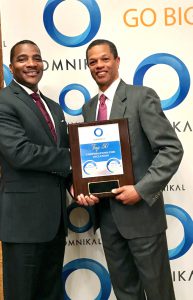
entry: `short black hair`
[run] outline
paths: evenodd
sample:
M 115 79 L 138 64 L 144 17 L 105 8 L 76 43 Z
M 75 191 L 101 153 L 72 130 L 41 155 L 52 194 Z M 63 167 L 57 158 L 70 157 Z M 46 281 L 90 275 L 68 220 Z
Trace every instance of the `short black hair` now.
M 89 44 L 89 45 L 86 50 L 86 58 L 88 62 L 88 51 L 93 47 L 98 45 L 102 45 L 105 44 L 109 46 L 110 50 L 114 57 L 115 58 L 119 57 L 118 56 L 118 52 L 116 47 L 114 43 L 108 40 L 102 39 L 97 39 L 93 41 Z
M 39 48 L 36 43 L 30 40 L 22 40 L 18 42 L 11 48 L 10 55 L 10 62 L 12 63 L 14 55 L 15 49 L 18 45 L 23 44 L 31 44 L 37 46 Z

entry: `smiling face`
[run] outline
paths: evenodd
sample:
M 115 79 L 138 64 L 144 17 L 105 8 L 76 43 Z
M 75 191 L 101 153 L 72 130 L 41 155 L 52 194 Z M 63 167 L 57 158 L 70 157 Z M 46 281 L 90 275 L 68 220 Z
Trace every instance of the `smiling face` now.
M 15 47 L 12 59 L 10 66 L 9 66 L 15 80 L 19 83 L 29 88 L 34 91 L 37 91 L 38 87 L 38 83 L 41 79 L 43 74 L 43 64 L 40 51 L 38 47 L 36 45 L 28 43 L 24 43 L 26 44 L 19 44 Z
M 94 46 L 88 50 L 87 56 L 88 60 L 88 64 L 91 74 L 93 78 L 96 82 L 100 89 L 100 90 L 104 92 L 119 76 L 118 69 L 119 69 L 120 59 L 119 57 L 114 57 L 113 53 L 112 53 L 108 44 L 102 44 Z

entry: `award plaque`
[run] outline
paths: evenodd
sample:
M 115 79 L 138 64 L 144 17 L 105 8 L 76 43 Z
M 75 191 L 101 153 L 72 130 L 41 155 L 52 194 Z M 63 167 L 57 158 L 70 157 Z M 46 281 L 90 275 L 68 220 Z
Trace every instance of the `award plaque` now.
M 112 189 L 120 187 L 120 186 L 134 184 L 131 153 L 128 126 L 128 119 L 116 119 L 118 120 L 98 121 L 87 123 L 74 123 L 68 125 L 69 133 L 73 179 L 74 193 L 75 198 L 80 194 L 88 195 L 92 194 L 100 198 L 112 196 Z

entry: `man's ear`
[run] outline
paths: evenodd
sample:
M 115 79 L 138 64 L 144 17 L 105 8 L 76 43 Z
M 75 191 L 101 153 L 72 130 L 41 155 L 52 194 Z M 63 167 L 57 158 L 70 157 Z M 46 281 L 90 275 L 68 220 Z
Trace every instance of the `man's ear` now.
M 9 68 L 11 73 L 13 74 L 13 68 L 12 64 L 9 64 Z

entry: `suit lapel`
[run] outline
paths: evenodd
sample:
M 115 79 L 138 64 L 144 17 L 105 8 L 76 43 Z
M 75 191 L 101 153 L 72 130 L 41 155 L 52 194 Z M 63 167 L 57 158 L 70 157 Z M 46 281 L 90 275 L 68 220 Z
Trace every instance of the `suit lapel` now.
M 59 123 L 60 121 L 57 116 L 54 112 L 53 108 L 52 107 L 47 100 L 47 96 L 46 98 L 41 92 L 41 96 L 46 103 L 49 109 L 53 119 L 55 127 L 55 129 L 57 137 L 57 144 L 61 143 L 60 142 L 60 129 L 59 131 L 60 126 L 59 126 L 60 124 Z M 49 134 L 49 135 L 54 142 L 55 145 L 55 142 L 48 126 L 46 122 L 47 127 L 46 125 L 47 130 L 48 128 Z
M 89 102 L 88 111 L 87 116 L 86 114 L 87 120 L 85 121 L 90 122 L 95 121 L 96 119 L 96 112 L 98 99 L 98 95 L 97 95 L 92 99 L 93 100 Z
M 59 145 L 61 141 L 60 128 L 59 130 L 60 126 L 60 122 L 59 124 L 60 121 L 56 115 L 55 116 L 54 112 L 51 111 L 53 110 L 50 110 L 54 121 L 55 127 L 57 138 L 57 145 Z
M 110 119 L 116 119 L 123 118 L 125 113 L 126 107 L 126 85 L 121 79 L 120 84 L 119 84 L 114 97 L 112 106 L 110 116 L 109 120 Z
M 57 145 L 59 145 L 61 141 L 60 128 L 60 124 L 61 120 L 58 117 L 54 112 L 53 108 L 52 107 L 47 100 L 47 98 L 43 95 L 41 93 L 41 97 L 43 98 L 47 105 L 49 109 L 54 121 L 55 129 L 57 137 Z M 51 136 L 52 140 L 53 140 L 52 134 Z M 51 135 L 50 131 L 49 129 L 49 132 Z
M 12 81 L 10 85 L 10 87 L 13 91 L 16 97 L 20 100 L 24 102 L 33 112 L 38 118 L 46 132 L 50 140 L 55 144 L 55 142 L 53 138 L 47 123 L 44 117 L 34 102 L 31 96 L 23 89 L 18 84 L 13 81 Z M 44 95 L 43 98 L 45 98 Z

